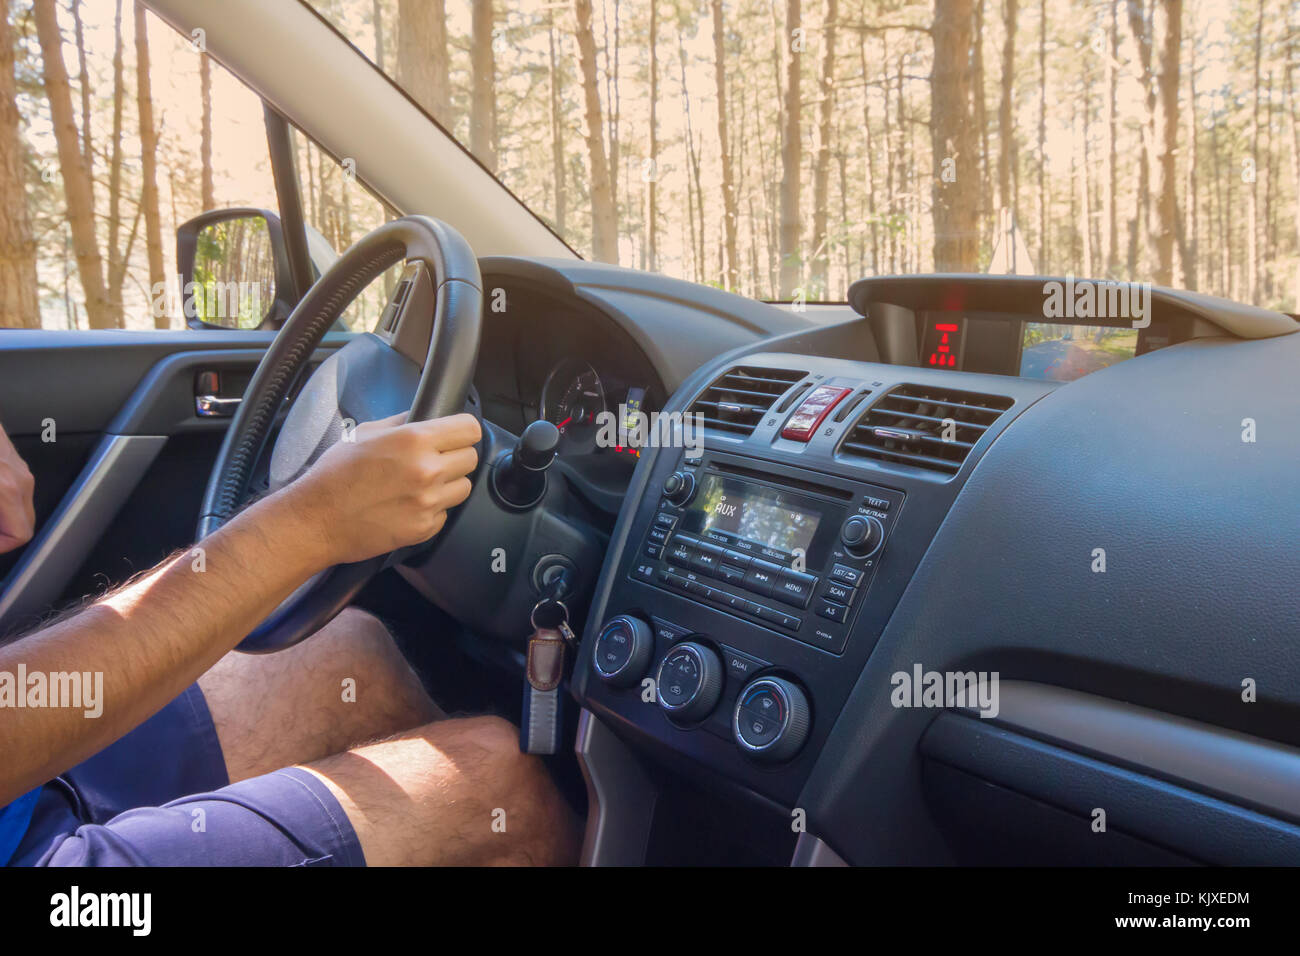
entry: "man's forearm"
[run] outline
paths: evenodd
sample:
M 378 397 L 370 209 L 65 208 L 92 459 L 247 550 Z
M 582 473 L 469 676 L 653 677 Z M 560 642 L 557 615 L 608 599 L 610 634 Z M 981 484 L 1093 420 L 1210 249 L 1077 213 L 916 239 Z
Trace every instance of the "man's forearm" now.
M 89 757 L 157 712 L 241 640 L 303 581 L 333 563 L 323 531 L 294 512 L 298 499 L 278 494 L 258 503 L 196 546 L 203 549 L 177 555 L 126 587 L 72 617 L 0 649 L 0 680 L 7 673 L 15 683 L 21 666 L 27 675 L 77 672 L 104 675 L 99 717 L 87 717 L 83 708 L 37 707 L 0 707 L 0 806 Z M 26 696 L 28 688 L 19 686 L 15 692 Z

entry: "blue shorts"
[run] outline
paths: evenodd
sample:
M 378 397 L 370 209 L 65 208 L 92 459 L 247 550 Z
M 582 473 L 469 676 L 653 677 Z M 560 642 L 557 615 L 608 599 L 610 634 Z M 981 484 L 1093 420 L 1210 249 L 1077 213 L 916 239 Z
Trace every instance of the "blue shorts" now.
M 353 828 L 334 796 L 316 776 L 292 767 L 230 785 L 216 730 L 200 688 L 194 684 L 157 714 L 113 744 L 43 787 L 28 829 L 11 860 L 11 865 L 86 866 L 225 866 L 364 865 L 364 857 Z

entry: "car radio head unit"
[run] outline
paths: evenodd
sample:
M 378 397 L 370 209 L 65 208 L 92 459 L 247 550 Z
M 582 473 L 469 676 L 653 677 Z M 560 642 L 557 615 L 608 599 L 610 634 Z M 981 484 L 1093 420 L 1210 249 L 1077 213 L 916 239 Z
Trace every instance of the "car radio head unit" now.
M 821 511 L 786 491 L 717 473 L 709 473 L 702 478 L 698 490 L 679 523 L 682 531 L 748 554 L 774 561 L 783 566 L 794 567 L 805 562 L 816 532 L 821 522 Z
M 870 585 L 878 558 L 903 496 L 883 487 L 868 495 L 851 492 L 834 480 L 823 483 L 765 474 L 710 454 L 697 464 L 683 461 L 665 482 L 660 503 L 647 528 L 643 544 L 629 570 L 630 576 L 741 617 L 836 655 L 844 652 L 852 618 Z

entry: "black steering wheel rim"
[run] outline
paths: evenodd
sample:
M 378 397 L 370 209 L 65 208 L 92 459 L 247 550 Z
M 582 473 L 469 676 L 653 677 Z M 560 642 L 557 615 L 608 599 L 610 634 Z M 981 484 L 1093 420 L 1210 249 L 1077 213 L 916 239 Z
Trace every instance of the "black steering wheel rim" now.
M 410 215 L 381 225 L 345 251 L 298 303 L 258 365 L 218 452 L 200 510 L 196 537 L 203 539 L 227 521 L 244 505 L 255 470 L 287 394 L 330 327 L 367 284 L 401 261 L 423 263 L 434 286 L 434 307 L 427 352 L 410 408 L 409 421 L 448 416 L 463 411 L 475 369 L 480 337 L 482 290 L 477 258 L 464 238 L 449 225 L 428 217 Z M 349 603 L 365 583 L 391 559 L 388 554 L 364 561 L 332 567 L 308 581 L 239 644 L 239 651 L 271 652 L 296 644 L 318 630 Z

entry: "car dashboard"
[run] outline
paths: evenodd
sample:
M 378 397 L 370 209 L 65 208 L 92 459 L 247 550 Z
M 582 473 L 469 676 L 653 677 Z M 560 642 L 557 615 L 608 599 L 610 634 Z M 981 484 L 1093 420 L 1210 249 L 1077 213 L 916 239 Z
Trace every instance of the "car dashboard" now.
M 566 438 L 571 459 L 607 458 L 616 515 L 569 686 L 581 709 L 577 747 L 593 803 L 585 855 L 590 863 L 682 862 L 662 848 L 671 792 L 684 786 L 726 795 L 707 831 L 725 829 L 738 804 L 761 808 L 763 840 L 798 863 L 1295 862 L 1300 859 L 1300 666 L 1289 648 L 1300 625 L 1293 598 L 1300 560 L 1278 527 L 1278 513 L 1292 515 L 1300 433 L 1290 372 L 1300 356 L 1292 318 L 1156 289 L 1144 315 L 1117 321 L 1043 313 L 1043 279 L 938 276 L 859 282 L 844 317 L 818 322 L 733 297 L 689 307 L 683 287 L 627 289 L 599 271 L 508 323 L 488 316 L 479 386 L 486 414 L 513 423 L 568 417 L 598 378 L 605 409 L 643 390 L 642 409 L 699 420 L 703 439 L 697 446 L 589 450 L 580 432 Z M 1123 838 L 1088 842 L 1090 812 L 1109 805 Z M 661 354 L 665 316 L 699 332 Z M 1262 454 L 1244 437 L 1246 425 L 1268 430 L 1280 444 Z M 1243 704 L 1242 681 L 1268 677 L 1268 700 Z M 555 329 L 555 347 L 537 345 L 534 321 Z

